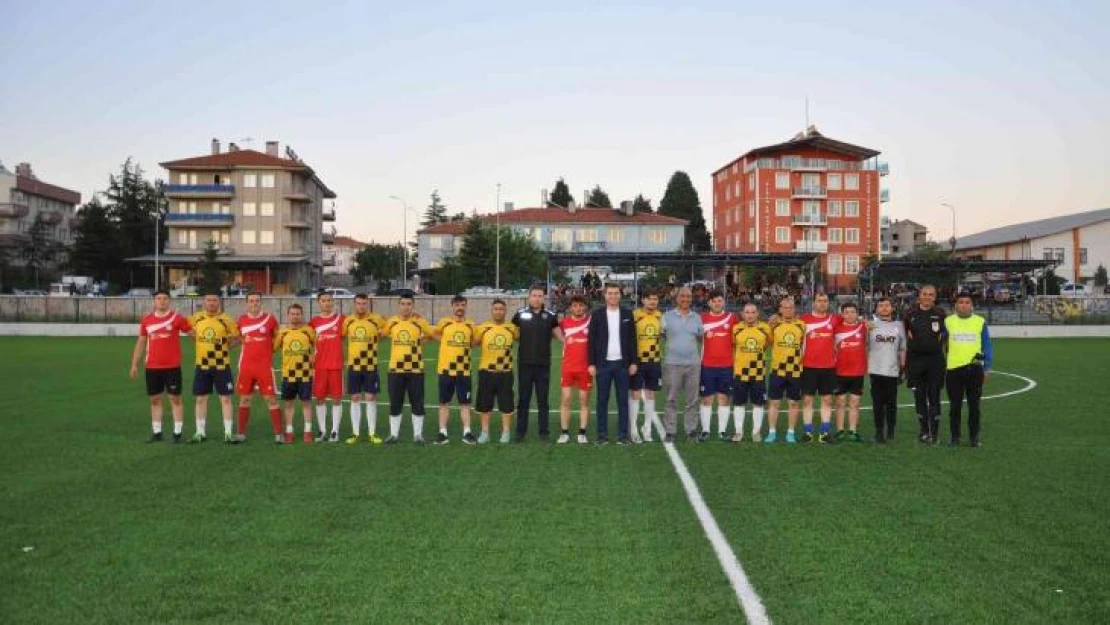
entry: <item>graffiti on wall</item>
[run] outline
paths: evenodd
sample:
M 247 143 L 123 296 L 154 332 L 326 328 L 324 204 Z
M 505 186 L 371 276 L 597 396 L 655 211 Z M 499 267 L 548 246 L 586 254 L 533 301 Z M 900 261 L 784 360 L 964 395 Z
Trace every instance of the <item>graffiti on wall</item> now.
M 1036 296 L 1033 302 L 1033 307 L 1036 312 L 1044 314 L 1055 320 L 1079 317 L 1103 315 L 1110 315 L 1110 298 L 1071 298 L 1055 296 Z

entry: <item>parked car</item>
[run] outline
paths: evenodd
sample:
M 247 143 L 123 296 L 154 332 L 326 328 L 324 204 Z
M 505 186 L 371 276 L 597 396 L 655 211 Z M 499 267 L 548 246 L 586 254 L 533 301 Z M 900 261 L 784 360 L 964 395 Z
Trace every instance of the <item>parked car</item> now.
M 327 288 L 321 289 L 320 294 L 330 294 L 335 299 L 352 299 L 355 297 L 355 293 L 345 288 L 336 288 L 331 287 Z
M 475 286 L 467 289 L 462 292 L 462 295 L 469 297 L 474 296 L 496 296 L 506 294 L 503 290 L 488 286 Z
M 26 289 L 22 290 L 16 289 L 12 292 L 16 295 L 31 296 L 46 296 L 48 295 L 46 291 L 38 289 Z
M 415 297 L 415 293 L 412 289 L 404 288 L 397 288 L 389 291 L 387 295 L 396 297 L 405 296 L 411 297 Z
M 299 298 L 306 297 L 314 297 L 318 291 L 314 289 L 303 288 L 305 289 L 299 289 L 294 295 Z
M 152 297 L 153 293 L 152 289 L 148 288 L 132 288 L 123 294 L 123 296 L 128 297 Z
M 1085 297 L 1091 295 L 1091 291 L 1084 285 L 1068 283 L 1070 284 L 1065 284 L 1060 287 L 1060 295 L 1063 297 Z

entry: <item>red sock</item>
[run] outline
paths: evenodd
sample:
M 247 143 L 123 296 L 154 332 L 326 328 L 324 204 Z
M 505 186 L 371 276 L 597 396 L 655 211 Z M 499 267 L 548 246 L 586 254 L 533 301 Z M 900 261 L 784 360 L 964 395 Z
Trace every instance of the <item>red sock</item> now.
M 269 412 L 274 434 L 282 434 L 282 416 L 279 408 L 271 408 Z
M 245 434 L 249 422 L 250 414 L 250 406 L 240 406 L 238 416 L 238 432 L 241 434 Z

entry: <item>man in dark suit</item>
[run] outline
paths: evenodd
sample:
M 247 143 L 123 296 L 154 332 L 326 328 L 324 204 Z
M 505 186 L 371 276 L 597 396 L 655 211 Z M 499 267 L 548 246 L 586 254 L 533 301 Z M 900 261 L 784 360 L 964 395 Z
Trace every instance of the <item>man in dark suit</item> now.
M 608 408 L 611 384 L 615 386 L 618 415 L 618 445 L 629 445 L 629 394 L 630 376 L 635 374 L 639 364 L 633 315 L 631 310 L 620 306 L 621 289 L 618 284 L 606 284 L 604 294 L 606 306 L 591 313 L 589 328 L 588 360 L 590 373 L 595 379 L 597 390 L 597 444 L 608 444 Z

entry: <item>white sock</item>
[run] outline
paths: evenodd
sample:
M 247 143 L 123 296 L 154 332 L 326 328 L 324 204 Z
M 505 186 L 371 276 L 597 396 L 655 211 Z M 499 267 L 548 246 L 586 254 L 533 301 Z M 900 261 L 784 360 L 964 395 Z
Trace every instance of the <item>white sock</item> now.
M 640 399 L 633 399 L 631 398 L 628 400 L 629 404 L 629 421 L 631 429 L 635 429 L 637 426 L 640 404 L 641 403 Z
M 316 418 L 318 426 L 318 431 L 322 432 L 326 431 L 327 418 L 326 411 L 326 406 L 322 403 L 316 406 Z
M 368 434 L 372 436 L 376 434 L 376 426 L 377 420 L 376 407 L 376 403 L 372 402 L 365 402 L 363 405 L 365 411 L 367 415 L 368 425 Z
M 754 406 L 752 412 L 752 428 L 753 436 L 758 435 L 762 429 L 764 410 L 762 406 Z
M 285 432 L 288 434 L 293 434 L 294 432 L 294 426 L 291 424 L 285 426 Z
M 361 419 L 361 403 L 352 400 L 351 405 L 351 419 L 353 435 L 357 437 L 360 435 Z
M 700 408 L 700 415 L 701 431 L 707 433 L 710 431 L 712 408 L 711 406 L 703 405 Z
M 742 435 L 743 433 L 745 418 L 745 406 L 735 406 L 733 411 L 734 417 L 735 434 Z
M 202 416 L 198 415 L 196 418 L 196 431 L 203 434 L 206 433 L 206 416 Z
M 183 422 L 178 422 L 174 421 L 173 431 L 175 435 L 180 435 L 183 430 Z
M 152 421 L 152 432 L 155 434 L 161 434 L 163 430 L 163 425 L 161 421 Z
M 718 413 L 719 431 L 722 435 L 727 432 L 730 416 L 730 406 L 726 405 L 718 405 Z
M 399 415 L 392 415 L 389 417 L 390 421 L 390 429 L 391 437 L 395 438 L 399 437 L 399 433 L 402 420 L 402 417 Z
M 652 399 L 645 404 L 645 428 L 649 435 L 650 436 L 654 426 L 657 415 L 655 404 Z
M 312 420 L 309 420 L 304 422 L 304 433 L 309 434 L 313 433 L 313 425 L 311 421 Z
M 412 420 L 413 432 L 414 438 L 418 437 L 422 437 L 423 428 L 425 416 L 423 415 L 412 415 Z
M 343 412 L 343 407 L 341 401 L 334 401 L 332 408 L 332 433 L 338 433 L 342 422 Z
M 234 423 L 232 419 L 224 419 L 223 422 L 224 426 L 225 434 L 229 434 L 233 433 Z

